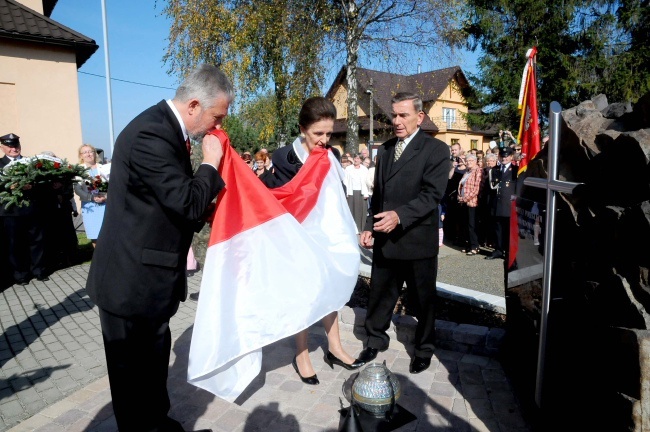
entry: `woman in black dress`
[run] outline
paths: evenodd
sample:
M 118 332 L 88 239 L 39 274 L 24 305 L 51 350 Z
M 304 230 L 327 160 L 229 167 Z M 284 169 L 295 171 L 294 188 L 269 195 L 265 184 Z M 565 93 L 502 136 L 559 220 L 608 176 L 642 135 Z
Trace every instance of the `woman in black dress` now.
M 273 153 L 271 175 L 263 177 L 262 181 L 270 188 L 279 187 L 287 183 L 297 174 L 312 150 L 318 147 L 329 149 L 339 159 L 339 152 L 328 145 L 333 131 L 334 121 L 336 117 L 336 109 L 330 101 L 322 97 L 314 97 L 306 100 L 301 109 L 299 117 L 300 136 L 291 144 L 277 150 Z M 335 363 L 347 369 L 355 369 L 361 367 L 364 363 L 356 360 L 345 351 L 341 344 L 338 323 L 338 315 L 335 310 L 322 319 L 328 337 L 328 350 L 324 359 L 332 368 Z M 306 329 L 296 335 L 296 355 L 291 363 L 304 383 L 312 385 L 320 384 L 310 360 L 307 341 L 308 330 Z M 344 194 L 343 187 L 339 193 Z

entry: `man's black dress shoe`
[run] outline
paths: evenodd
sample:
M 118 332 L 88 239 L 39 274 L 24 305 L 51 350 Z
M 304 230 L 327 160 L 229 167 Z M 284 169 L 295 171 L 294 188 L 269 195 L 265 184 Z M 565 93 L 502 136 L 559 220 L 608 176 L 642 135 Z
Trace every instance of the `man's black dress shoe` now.
M 409 369 L 410 373 L 415 374 L 420 373 L 425 370 L 430 366 L 431 360 L 430 358 L 423 358 L 415 356 L 411 361 Z
M 317 385 L 320 383 L 315 373 L 313 376 L 307 377 L 303 377 L 300 373 L 297 364 L 295 355 L 292 361 L 292 365 L 299 376 L 302 382 L 309 385 Z
M 486 257 L 484 259 L 491 260 L 499 258 L 503 258 L 503 254 L 500 252 L 493 252 L 492 254 Z
M 362 350 L 358 357 L 356 361 L 357 362 L 367 363 L 373 360 L 377 357 L 378 352 L 383 352 L 387 350 L 387 348 L 381 349 L 377 349 L 369 347 L 366 347 L 366 348 Z
M 324 360 L 333 370 L 333 365 L 336 364 L 343 367 L 348 370 L 352 370 L 357 369 L 365 364 L 365 362 L 359 361 L 357 358 L 353 363 L 349 364 L 344 363 L 344 362 L 335 356 L 328 350 Z
M 198 301 L 199 296 L 199 292 L 197 292 L 189 294 L 189 298 L 195 301 Z
M 15 283 L 22 286 L 25 286 L 29 284 L 29 281 L 25 279 L 19 279 L 21 280 L 16 280 L 16 282 Z
M 50 280 L 48 276 L 44 275 L 39 275 L 41 276 L 36 276 L 36 279 L 39 281 L 46 281 Z

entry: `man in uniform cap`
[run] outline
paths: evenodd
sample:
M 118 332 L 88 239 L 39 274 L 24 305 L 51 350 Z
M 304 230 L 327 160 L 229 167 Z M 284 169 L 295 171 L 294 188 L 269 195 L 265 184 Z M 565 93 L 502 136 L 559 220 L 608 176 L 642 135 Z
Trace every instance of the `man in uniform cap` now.
M 21 144 L 20 146 L 19 136 L 12 133 L 10 133 L 0 137 L 0 143 L 2 151 L 5 155 L 0 161 L 0 167 L 2 168 L 15 159 L 21 159 L 20 152 Z
M 495 222 L 495 230 L 496 244 L 493 253 L 484 259 L 506 258 L 509 248 L 509 232 L 511 205 L 511 197 L 516 194 L 517 172 L 517 167 L 512 164 L 512 157 L 515 151 L 510 147 L 503 147 L 499 149 L 500 164 L 492 168 L 491 178 L 492 182 L 491 187 L 496 190 L 496 196 L 492 203 L 490 214 Z
M 12 271 L 14 281 L 21 285 L 27 285 L 31 275 L 41 281 L 49 280 L 46 273 L 44 242 L 44 231 L 33 198 L 30 205 L 21 207 L 13 206 L 6 210 L 4 204 L 0 204 L 0 235 L 4 249 L 0 255 L 8 255 L 10 266 L 3 266 L 3 268 Z M 19 136 L 11 133 L 0 136 L 0 148 L 4 154 L 0 161 L 0 172 L 12 161 L 22 159 Z
M 1 137 L 0 138 L 0 142 L 5 145 L 9 145 L 14 144 L 19 145 L 19 139 L 20 137 L 12 133 L 10 133 Z
M 512 156 L 514 152 L 514 149 L 511 147 L 504 147 L 499 149 L 499 156 L 503 158 L 503 157 Z

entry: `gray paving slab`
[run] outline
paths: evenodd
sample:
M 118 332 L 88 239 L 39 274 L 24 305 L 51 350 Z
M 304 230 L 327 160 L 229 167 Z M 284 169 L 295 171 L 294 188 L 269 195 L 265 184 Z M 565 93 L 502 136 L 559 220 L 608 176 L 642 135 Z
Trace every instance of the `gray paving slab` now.
M 27 286 L 14 285 L 0 293 L 0 432 L 45 431 L 68 431 L 113 432 L 117 430 L 113 415 L 97 309 L 87 296 L 84 287 L 89 264 L 85 264 L 56 271 L 46 282 L 33 281 Z M 339 409 L 349 405 L 343 390 L 355 373 L 336 366 L 332 369 L 323 361 L 326 345 L 324 329 L 319 325 L 312 326 L 309 340 L 312 361 L 321 382 L 320 386 L 307 386 L 301 382 L 290 365 L 294 348 L 292 336 L 264 348 L 262 371 L 235 403 L 228 403 L 186 382 L 187 358 L 197 302 L 185 301 L 170 322 L 173 340 L 169 380 L 172 408 L 171 415 L 181 421 L 187 430 L 210 428 L 216 431 L 338 431 L 340 419 Z M 378 356 L 397 376 L 404 389 L 404 397 L 398 402 L 418 419 L 396 430 L 418 432 L 432 430 L 464 431 L 531 431 L 523 418 L 511 387 L 501 365 L 493 358 L 441 349 L 437 350 L 430 368 L 417 376 L 407 373 L 412 347 L 392 334 L 390 349 Z M 360 326 L 363 320 L 357 311 L 346 308 L 340 312 L 342 344 L 354 355 L 361 350 L 364 336 Z M 494 295 L 485 302 L 499 308 L 499 295 L 469 290 L 468 302 L 483 294 Z M 188 278 L 189 292 L 199 291 L 201 271 Z M 443 282 L 451 294 L 463 297 L 466 289 L 451 284 Z M 469 340 L 479 337 L 484 330 L 469 327 L 463 336 Z M 458 259 L 450 249 L 440 259 Z M 397 326 L 413 325 L 413 320 L 403 320 Z

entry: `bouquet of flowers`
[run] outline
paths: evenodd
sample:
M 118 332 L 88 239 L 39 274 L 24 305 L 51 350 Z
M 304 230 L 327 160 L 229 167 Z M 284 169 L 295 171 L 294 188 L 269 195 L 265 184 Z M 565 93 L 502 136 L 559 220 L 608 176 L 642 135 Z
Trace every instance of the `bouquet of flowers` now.
M 14 205 L 21 207 L 30 204 L 29 190 L 36 185 L 57 182 L 66 183 L 79 182 L 90 178 L 85 166 L 77 164 L 69 164 L 65 159 L 61 159 L 47 155 L 37 155 L 30 158 L 26 157 L 8 164 L 0 172 L 0 205 L 4 204 L 6 210 Z
M 88 187 L 88 191 L 94 194 L 105 194 L 108 190 L 108 179 L 104 174 L 99 174 L 85 181 L 85 183 Z

